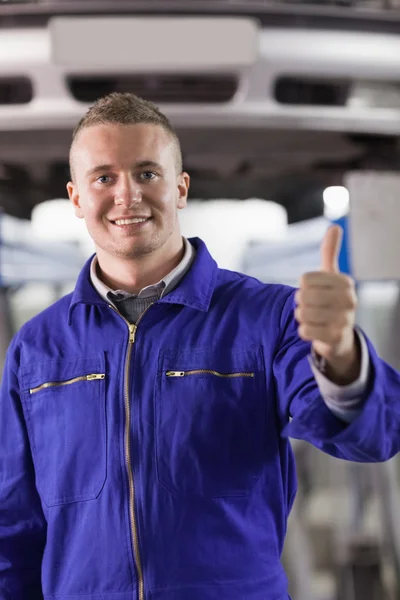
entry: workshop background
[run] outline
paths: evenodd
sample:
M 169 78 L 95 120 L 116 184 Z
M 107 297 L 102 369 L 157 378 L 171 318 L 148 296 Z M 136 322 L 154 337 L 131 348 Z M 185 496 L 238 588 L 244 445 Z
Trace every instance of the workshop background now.
M 0 371 L 10 339 L 23 323 L 73 288 L 79 270 L 94 250 L 83 223 L 75 218 L 64 187 L 69 178 L 68 155 L 73 127 L 97 98 L 112 91 L 129 91 L 155 102 L 175 126 L 182 143 L 185 169 L 192 177 L 189 206 L 180 214 L 183 235 L 204 238 L 220 266 L 243 272 L 265 281 L 296 285 L 302 272 L 319 268 L 319 244 L 330 222 L 339 222 L 346 230 L 340 265 L 356 279 L 359 297 L 358 324 L 367 332 L 385 360 L 400 369 L 400 209 L 400 0 L 35 0 L 0 0 Z M 399 459 L 373 466 L 341 462 L 320 453 L 305 443 L 293 441 L 299 473 L 299 494 L 290 518 L 283 560 L 287 568 L 293 600 L 398 600 L 400 596 L 400 524 Z

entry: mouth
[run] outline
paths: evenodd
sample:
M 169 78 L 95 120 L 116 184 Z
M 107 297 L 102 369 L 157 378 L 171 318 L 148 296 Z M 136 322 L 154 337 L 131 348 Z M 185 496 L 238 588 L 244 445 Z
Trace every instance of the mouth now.
M 134 225 L 142 225 L 146 223 L 151 220 L 151 217 L 134 217 L 130 218 L 123 218 L 109 221 L 114 225 L 115 225 L 119 227 L 126 227 Z

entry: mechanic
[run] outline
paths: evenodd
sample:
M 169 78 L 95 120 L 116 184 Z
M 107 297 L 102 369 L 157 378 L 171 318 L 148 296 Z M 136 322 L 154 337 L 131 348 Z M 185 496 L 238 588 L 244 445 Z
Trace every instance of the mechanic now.
M 219 269 L 201 239 L 182 239 L 177 212 L 186 206 L 190 179 L 183 169 L 179 141 L 167 118 L 151 103 L 130 94 L 114 93 L 95 102 L 74 130 L 70 156 L 71 180 L 66 187 L 77 217 L 84 220 L 97 250 L 81 271 L 74 291 L 22 326 L 8 349 L 0 400 L 0 600 L 55 599 L 88 600 L 287 600 L 287 580 L 280 560 L 288 517 L 296 492 L 295 464 L 288 436 L 305 440 L 334 457 L 367 463 L 387 460 L 398 452 L 400 443 L 400 375 L 378 357 L 368 338 L 355 326 L 356 294 L 353 280 L 338 271 L 337 258 L 341 243 L 341 228 L 330 227 L 321 246 L 321 271 L 304 274 L 298 290 L 282 285 L 269 285 L 238 273 Z

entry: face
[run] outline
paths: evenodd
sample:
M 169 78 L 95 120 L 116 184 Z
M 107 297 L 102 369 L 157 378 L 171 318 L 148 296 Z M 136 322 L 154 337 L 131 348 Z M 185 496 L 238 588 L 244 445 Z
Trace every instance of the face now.
M 117 124 L 105 124 L 87 127 L 81 131 L 75 141 L 72 156 L 74 175 L 74 182 L 68 182 L 67 189 L 77 217 L 85 219 L 89 233 L 94 241 L 99 257 L 116 257 L 124 260 L 137 258 L 156 252 L 167 259 L 172 252 L 179 251 L 182 243 L 177 211 L 186 206 L 190 177 L 185 173 L 176 173 L 174 146 L 171 138 L 161 126 L 150 124 L 121 125 Z

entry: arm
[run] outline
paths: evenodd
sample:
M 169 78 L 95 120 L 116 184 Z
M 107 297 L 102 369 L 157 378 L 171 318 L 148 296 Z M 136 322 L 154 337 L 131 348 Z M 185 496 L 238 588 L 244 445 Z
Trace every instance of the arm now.
M 358 462 L 373 462 L 387 460 L 400 451 L 400 374 L 378 357 L 368 338 L 364 336 L 367 346 L 370 364 L 370 372 L 368 384 L 362 399 L 363 405 L 361 413 L 349 424 L 338 418 L 327 407 L 321 394 L 309 362 L 311 343 L 300 339 L 298 331 L 298 325 L 294 316 L 295 304 L 293 291 L 288 297 L 281 314 L 281 335 L 279 345 L 274 358 L 273 369 L 279 409 L 282 421 L 287 423 L 283 428 L 283 435 L 307 441 L 330 455 Z M 287 422 L 291 416 L 291 423 Z
M 19 395 L 17 351 L 12 345 L 7 356 L 0 393 L 0 600 L 42 600 L 41 567 L 46 535 L 46 524 L 35 483 L 34 471 L 28 438 Z

